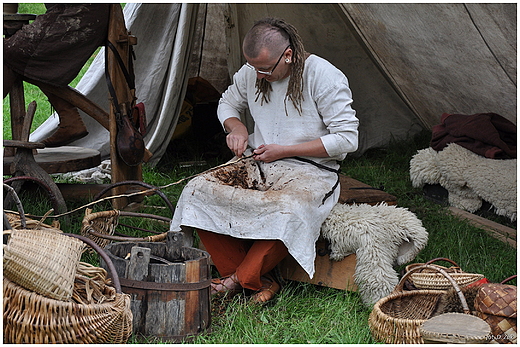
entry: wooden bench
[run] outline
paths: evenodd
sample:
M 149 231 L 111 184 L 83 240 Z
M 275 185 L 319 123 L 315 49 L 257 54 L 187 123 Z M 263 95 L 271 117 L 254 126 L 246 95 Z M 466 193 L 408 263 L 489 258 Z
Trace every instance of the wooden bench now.
M 357 287 L 354 282 L 354 274 L 356 262 L 356 257 L 354 253 L 340 261 L 334 261 L 329 258 L 328 249 L 328 243 L 324 238 L 320 237 L 316 244 L 315 274 L 311 280 L 308 275 L 294 259 L 290 254 L 280 265 L 280 269 L 282 277 L 288 280 L 292 280 L 297 281 L 344 290 L 356 291 Z M 348 204 L 360 204 L 364 203 L 374 205 L 384 202 L 390 205 L 397 205 L 396 197 L 389 194 L 383 191 L 344 175 L 340 175 L 341 192 L 340 194 L 339 203 Z

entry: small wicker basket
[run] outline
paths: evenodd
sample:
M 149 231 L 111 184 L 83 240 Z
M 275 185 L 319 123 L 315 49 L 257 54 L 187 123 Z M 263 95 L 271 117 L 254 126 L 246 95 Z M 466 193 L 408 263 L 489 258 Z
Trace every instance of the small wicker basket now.
M 19 229 L 10 231 L 10 237 L 7 244 L 4 248 L 3 269 L 5 277 L 26 289 L 56 300 L 68 301 L 72 294 L 75 274 L 84 246 L 80 240 L 69 237 L 57 230 L 45 229 Z
M 460 267 L 453 261 L 447 258 L 435 258 L 423 264 L 419 263 L 415 264 L 411 264 L 406 267 L 407 272 L 421 265 L 431 265 L 440 268 L 449 274 L 459 286 L 464 286 L 482 279 L 485 277 L 481 274 L 469 273 L 462 271 Z M 411 274 L 411 280 L 414 286 L 419 289 L 444 290 L 451 288 L 452 286 L 449 280 L 440 273 L 436 271 L 427 269 Z M 454 266 L 448 268 L 432 263 L 441 260 L 452 263 Z
M 420 329 L 423 323 L 430 319 L 437 306 L 438 301 L 445 291 L 441 290 L 419 290 L 405 291 L 403 288 L 404 284 L 412 274 L 418 271 L 426 269 L 433 271 L 437 271 L 447 278 L 455 289 L 463 305 L 465 312 L 469 314 L 469 309 L 466 301 L 457 283 L 444 270 L 432 265 L 421 265 L 415 267 L 404 275 L 392 293 L 376 302 L 372 311 L 369 317 L 369 325 L 374 339 L 380 342 L 394 344 L 411 344 L 424 343 Z
M 157 234 L 142 238 L 125 236 L 120 236 L 114 235 L 119 222 L 119 217 L 123 216 L 143 218 L 153 219 L 169 223 L 170 219 L 163 217 L 149 214 L 145 214 L 115 210 L 96 212 L 92 213 L 92 209 L 86 209 L 81 228 L 81 234 L 89 238 L 102 248 L 105 248 L 111 241 L 120 241 L 135 242 L 139 241 L 148 242 L 158 242 L 166 239 L 167 232 Z M 153 232 L 148 230 L 144 231 Z

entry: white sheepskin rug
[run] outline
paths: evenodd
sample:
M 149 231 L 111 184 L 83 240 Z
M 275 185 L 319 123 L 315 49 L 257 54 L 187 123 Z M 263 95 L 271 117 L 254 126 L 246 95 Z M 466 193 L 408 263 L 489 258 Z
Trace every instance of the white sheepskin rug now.
M 356 265 L 354 279 L 363 302 L 370 306 L 393 291 L 398 282 L 398 273 L 394 270 L 393 265 L 402 265 L 412 261 L 415 257 L 427 244 L 428 234 L 421 222 L 409 209 L 383 204 L 373 206 L 366 204 L 352 205 L 336 204 L 322 226 L 322 234 L 330 243 L 331 252 L 330 259 L 338 261 L 352 253 L 356 253 Z
M 475 212 L 481 207 L 483 201 L 489 202 L 493 207 L 496 214 L 508 217 L 515 222 L 517 218 L 517 204 L 516 159 L 490 159 L 479 155 L 455 143 L 451 143 L 441 151 L 437 152 L 431 148 L 419 150 L 410 162 L 410 176 L 412 184 L 415 188 L 420 188 L 427 184 L 439 184 L 449 192 L 448 199 L 450 205 L 470 212 Z

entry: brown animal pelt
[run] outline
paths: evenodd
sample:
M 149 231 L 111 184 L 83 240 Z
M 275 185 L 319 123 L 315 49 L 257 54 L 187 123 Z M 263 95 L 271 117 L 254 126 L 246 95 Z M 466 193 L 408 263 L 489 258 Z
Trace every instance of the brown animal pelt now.
M 440 297 L 436 308 L 431 317 L 445 313 L 452 312 L 457 312 L 464 313 L 461 301 L 454 288 L 449 289 Z M 467 302 L 470 311 L 475 311 L 474 305 L 474 301 L 480 287 L 480 286 L 468 286 L 460 288 Z

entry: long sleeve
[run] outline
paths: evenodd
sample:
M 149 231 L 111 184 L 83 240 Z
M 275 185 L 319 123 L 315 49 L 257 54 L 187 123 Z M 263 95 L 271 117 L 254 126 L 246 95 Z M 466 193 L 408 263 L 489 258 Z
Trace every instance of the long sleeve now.
M 233 82 L 223 94 L 219 102 L 217 113 L 220 122 L 223 124 L 225 120 L 231 117 L 235 117 L 240 119 L 241 115 L 248 106 L 247 94 L 248 94 L 245 72 L 243 69 L 235 73 L 233 77 Z
M 358 131 L 359 121 L 356 116 L 356 112 L 351 107 L 353 101 L 352 97 L 352 93 L 349 87 L 348 80 L 343 73 L 328 63 L 324 63 L 323 59 L 315 57 L 319 59 L 310 60 L 309 72 L 306 75 L 311 95 L 316 105 L 319 114 L 329 133 L 320 137 L 327 152 L 332 159 L 343 160 L 347 154 L 355 151 L 358 147 Z

